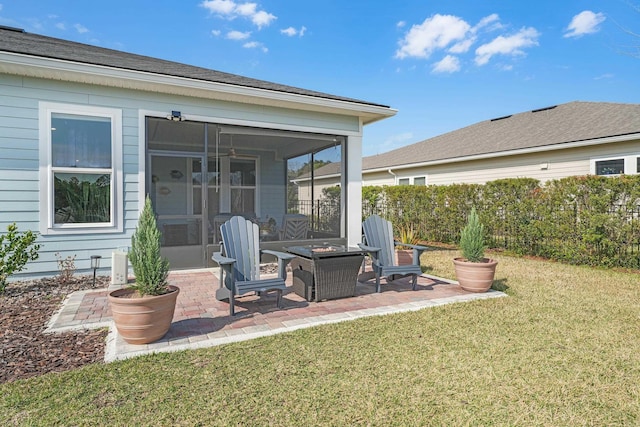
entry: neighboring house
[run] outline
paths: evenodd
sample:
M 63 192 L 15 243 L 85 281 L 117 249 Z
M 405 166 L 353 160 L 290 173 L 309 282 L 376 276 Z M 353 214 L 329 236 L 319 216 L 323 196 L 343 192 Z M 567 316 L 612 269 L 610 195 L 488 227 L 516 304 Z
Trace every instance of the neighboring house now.
M 279 222 L 287 209 L 287 166 L 290 159 L 314 155 L 329 147 L 340 152 L 341 183 L 342 189 L 339 228 L 324 236 L 355 245 L 361 237 L 361 154 L 363 125 L 395 115 L 395 111 L 387 106 L 248 78 L 197 67 L 33 34 L 15 28 L 0 27 L 0 232 L 15 221 L 20 230 L 31 229 L 40 232 L 40 259 L 29 264 L 25 277 L 57 273 L 56 252 L 63 258 L 75 255 L 78 269 L 88 269 L 91 255 L 103 256 L 102 268 L 109 268 L 112 251 L 128 247 L 147 193 L 152 199 L 163 238 L 163 252 L 174 268 L 210 266 L 210 254 L 218 248 L 214 222 L 225 214 L 242 214 L 261 223 L 272 217 Z
M 483 183 L 501 178 L 530 177 L 541 181 L 579 175 L 611 175 L 640 173 L 640 105 L 597 102 L 572 102 L 555 106 L 488 120 L 385 153 L 363 158 L 363 185 L 441 185 L 457 183 Z M 339 183 L 340 175 L 332 164 L 315 171 L 315 184 L 330 185 Z

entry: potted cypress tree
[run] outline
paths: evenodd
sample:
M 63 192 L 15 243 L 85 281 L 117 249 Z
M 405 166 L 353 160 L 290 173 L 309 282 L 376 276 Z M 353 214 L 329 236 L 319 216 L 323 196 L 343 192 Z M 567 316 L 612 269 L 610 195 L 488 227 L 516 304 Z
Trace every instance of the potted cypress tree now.
M 108 297 L 114 321 L 118 332 L 126 342 L 133 344 L 144 344 L 156 341 L 164 336 L 169 329 L 173 318 L 179 288 L 168 284 L 167 279 L 169 267 L 168 260 L 161 257 L 160 250 L 161 240 L 150 198 L 147 195 L 144 208 L 140 216 L 138 224 L 131 240 L 131 248 L 129 256 L 135 277 L 135 283 L 129 287 L 110 292 Z
M 453 260 L 455 268 L 456 276 L 461 287 L 465 290 L 473 292 L 485 292 L 492 286 L 494 278 L 497 261 L 492 259 L 485 258 L 484 253 L 486 248 L 484 238 L 484 226 L 480 222 L 476 209 L 472 207 L 466 226 L 461 230 L 460 247 L 463 256 Z

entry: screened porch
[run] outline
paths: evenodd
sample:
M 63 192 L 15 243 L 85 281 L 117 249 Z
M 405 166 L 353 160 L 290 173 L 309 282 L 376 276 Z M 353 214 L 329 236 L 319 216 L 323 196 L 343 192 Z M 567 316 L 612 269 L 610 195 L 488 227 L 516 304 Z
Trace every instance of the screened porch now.
M 182 121 L 180 116 L 166 118 L 148 117 L 146 121 L 146 147 L 145 188 L 152 200 L 162 238 L 162 253 L 169 259 L 172 269 L 195 268 L 214 266 L 210 255 L 219 249 L 219 225 L 234 215 L 241 215 L 259 225 L 261 245 L 271 250 L 303 242 L 320 241 L 345 244 L 345 196 L 341 190 L 344 186 L 314 185 L 313 170 L 333 163 L 338 171 L 344 171 L 345 146 L 347 138 L 343 136 L 225 125 L 192 121 Z M 299 188 L 298 179 L 301 175 L 307 177 L 304 192 Z M 295 221 L 295 226 L 285 227 Z

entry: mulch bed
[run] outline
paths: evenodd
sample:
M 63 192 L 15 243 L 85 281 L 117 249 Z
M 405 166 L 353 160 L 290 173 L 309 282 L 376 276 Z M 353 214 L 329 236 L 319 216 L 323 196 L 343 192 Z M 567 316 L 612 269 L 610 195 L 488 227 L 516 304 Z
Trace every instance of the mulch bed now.
M 55 312 L 59 310 L 66 296 L 75 291 L 94 288 L 92 276 L 74 276 L 62 284 L 59 277 L 47 278 L 26 282 L 9 283 L 4 294 L 0 296 L 0 383 L 4 383 L 36 376 L 46 373 L 67 371 L 92 363 L 103 363 L 107 329 L 93 330 L 83 330 L 61 333 L 44 333 L 47 323 Z M 107 288 L 111 277 L 97 277 L 95 288 Z

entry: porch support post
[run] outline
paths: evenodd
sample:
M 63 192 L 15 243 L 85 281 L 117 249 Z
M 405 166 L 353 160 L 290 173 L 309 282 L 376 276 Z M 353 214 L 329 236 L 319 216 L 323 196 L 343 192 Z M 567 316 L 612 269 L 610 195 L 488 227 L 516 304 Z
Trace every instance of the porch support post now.
M 346 170 L 344 174 L 346 182 L 344 184 L 347 191 L 342 193 L 342 206 L 346 215 L 347 234 L 346 232 L 347 242 L 348 246 L 355 246 L 362 241 L 362 134 L 355 136 L 349 136 L 346 146 Z

